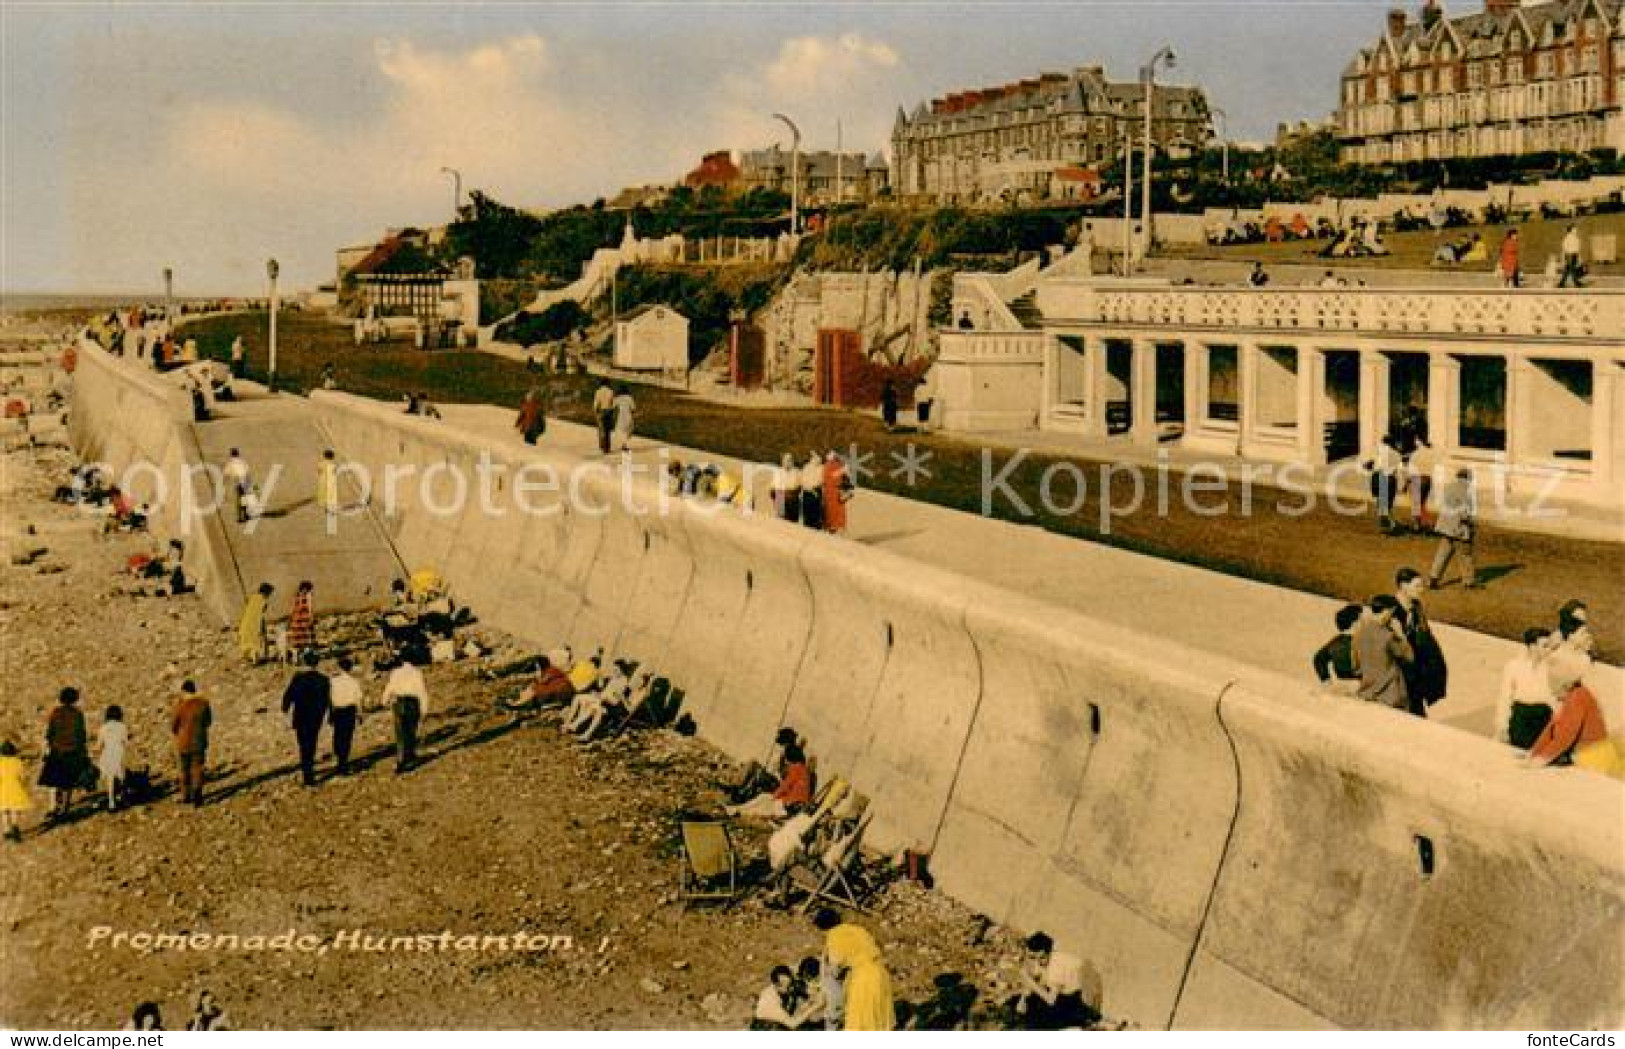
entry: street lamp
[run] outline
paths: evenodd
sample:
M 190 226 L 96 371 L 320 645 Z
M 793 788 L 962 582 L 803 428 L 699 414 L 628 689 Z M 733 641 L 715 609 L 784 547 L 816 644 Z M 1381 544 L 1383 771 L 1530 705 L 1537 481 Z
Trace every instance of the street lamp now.
M 1171 47 L 1164 46 L 1155 53 L 1141 72 L 1144 91 L 1144 150 L 1142 187 L 1143 243 L 1141 251 L 1142 258 L 1148 255 L 1153 240 L 1151 188 L 1153 143 L 1152 139 L 1154 79 L 1157 65 L 1163 62 L 1169 70 L 1175 65 L 1175 56 Z
M 166 267 L 163 271 L 165 294 L 165 323 L 167 327 L 173 325 L 173 308 L 172 304 L 173 274 L 172 268 Z
M 441 167 L 441 173 L 451 176 L 453 183 L 453 222 L 459 218 L 462 193 L 462 177 L 460 171 L 447 167 Z
M 1132 132 L 1126 124 L 1123 133 L 1122 161 L 1123 169 L 1122 276 L 1128 277 L 1130 273 L 1130 262 L 1133 249 L 1132 236 L 1133 164 L 1133 139 Z
M 1210 111 L 1210 115 L 1219 119 L 1224 129 L 1220 134 L 1221 139 L 1222 171 L 1222 181 L 1227 187 L 1229 180 L 1229 161 L 1228 157 L 1227 114 L 1222 108 L 1212 107 Z
M 273 258 L 267 261 L 266 267 L 270 288 L 269 311 L 269 343 L 267 389 L 274 393 L 277 367 L 277 324 L 279 304 L 277 285 L 279 266 L 278 261 Z
M 792 134 L 792 175 L 791 234 L 799 232 L 799 146 L 801 135 L 798 127 L 785 115 L 774 112 L 773 118 L 783 122 L 790 130 Z

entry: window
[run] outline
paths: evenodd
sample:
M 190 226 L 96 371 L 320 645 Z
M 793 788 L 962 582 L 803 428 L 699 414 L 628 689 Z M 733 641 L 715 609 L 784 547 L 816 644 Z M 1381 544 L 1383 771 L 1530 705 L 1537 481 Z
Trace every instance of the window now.
M 1599 45 L 1595 43 L 1585 45 L 1582 51 L 1580 67 L 1583 72 L 1594 73 L 1598 72 L 1600 63 L 1600 52 Z
M 1556 62 L 1554 53 L 1548 50 L 1540 53 L 1537 57 L 1537 76 L 1544 78 L 1550 78 L 1555 76 Z
M 1481 63 L 1475 62 L 1469 64 L 1468 69 L 1468 85 L 1470 89 L 1478 89 L 1482 86 L 1483 72 Z

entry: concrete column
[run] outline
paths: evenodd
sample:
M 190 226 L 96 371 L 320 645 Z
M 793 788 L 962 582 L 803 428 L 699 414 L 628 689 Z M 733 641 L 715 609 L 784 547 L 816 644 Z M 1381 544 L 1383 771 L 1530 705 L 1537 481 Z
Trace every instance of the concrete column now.
M 1359 454 L 1362 459 L 1369 459 L 1374 453 L 1379 442 L 1388 429 L 1389 419 L 1389 361 L 1380 351 L 1361 348 L 1358 402 L 1359 422 Z
M 1046 334 L 1042 343 L 1041 366 L 1040 399 L 1038 426 L 1040 430 L 1045 429 L 1050 418 L 1055 398 L 1055 387 L 1058 380 L 1057 367 L 1057 356 L 1058 350 L 1057 339 L 1054 335 Z
M 1183 345 L 1183 375 L 1184 429 L 1182 440 L 1188 439 L 1199 429 L 1204 416 L 1207 379 L 1207 347 L 1203 344 L 1187 340 Z
M 1300 345 L 1297 349 L 1297 442 L 1300 461 L 1317 466 L 1325 465 L 1325 444 L 1321 406 L 1321 394 L 1325 387 L 1325 360 L 1323 352 L 1315 347 Z
M 1084 350 L 1086 418 L 1085 429 L 1086 435 L 1091 438 L 1104 439 L 1108 433 L 1105 398 L 1107 385 L 1107 342 L 1102 336 L 1090 335 L 1085 337 Z
M 1460 363 L 1448 353 L 1436 352 L 1429 355 L 1428 418 L 1429 440 L 1438 455 L 1449 456 L 1459 445 L 1460 423 Z
M 1535 365 L 1524 356 L 1511 356 L 1508 361 L 1507 371 L 1506 440 L 1506 457 L 1509 464 L 1522 463 L 1528 456 L 1528 445 L 1532 430 L 1532 406 Z
M 1156 410 L 1156 367 L 1157 345 L 1152 339 L 1134 339 L 1131 369 L 1131 391 L 1132 413 L 1131 440 L 1136 444 L 1153 446 L 1157 443 Z
M 1256 393 L 1259 345 L 1251 339 L 1239 342 L 1237 350 L 1238 392 L 1238 418 L 1237 455 L 1245 455 L 1247 447 L 1253 438 L 1256 425 Z
M 1614 448 L 1614 429 L 1618 424 L 1613 415 L 1616 387 L 1619 382 L 1619 369 L 1610 359 L 1596 359 L 1593 365 L 1593 381 L 1591 442 L 1593 483 L 1599 493 L 1611 492 L 1615 477 Z

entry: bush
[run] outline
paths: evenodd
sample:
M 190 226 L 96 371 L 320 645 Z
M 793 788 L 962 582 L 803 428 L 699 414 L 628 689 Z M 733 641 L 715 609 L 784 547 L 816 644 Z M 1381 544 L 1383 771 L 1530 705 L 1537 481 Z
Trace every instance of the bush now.
M 591 319 L 590 313 L 574 300 L 565 300 L 551 305 L 539 313 L 521 313 L 510 322 L 500 326 L 496 333 L 497 339 L 529 347 L 540 343 L 561 340 L 587 325 Z

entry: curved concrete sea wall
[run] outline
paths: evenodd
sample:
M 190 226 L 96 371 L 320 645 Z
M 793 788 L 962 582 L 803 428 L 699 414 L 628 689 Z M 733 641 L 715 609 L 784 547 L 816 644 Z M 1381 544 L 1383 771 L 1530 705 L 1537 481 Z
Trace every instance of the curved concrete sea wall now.
M 209 481 L 203 474 L 189 470 L 203 459 L 192 426 L 192 409 L 189 394 L 149 371 L 117 360 L 90 340 L 81 340 L 69 416 L 69 438 L 76 453 L 83 461 L 103 463 L 111 469 L 113 483 L 122 483 L 135 502 L 148 504 L 153 514 L 148 528 L 160 541 L 178 537 L 185 542 L 184 564 L 211 612 L 223 622 L 231 622 L 242 603 L 241 584 L 218 515 L 189 512 L 215 505 Z
M 447 424 L 346 395 L 318 393 L 312 402 L 342 456 L 380 476 L 387 465 L 435 468 L 445 490 L 407 485 L 386 525 L 407 565 L 437 567 L 483 620 L 544 648 L 564 643 L 644 660 L 673 678 L 704 736 L 738 759 L 762 758 L 783 723 L 807 735 L 822 776 L 842 775 L 873 800 L 873 844 L 929 850 L 941 889 L 1006 924 L 1047 931 L 1086 961 L 1106 1012 L 1153 1026 L 1611 1028 L 1625 1023 L 1625 799 L 1619 783 L 1573 770 L 1527 771 L 1502 748 L 1479 738 L 1356 703 L 1310 699 L 1293 683 L 859 545 L 713 505 L 664 498 L 646 476 L 625 486 L 598 463 L 513 442 L 497 447 Z M 576 491 L 532 492 L 530 514 L 469 504 L 450 515 L 447 464 L 471 471 L 484 455 L 506 467 L 504 486 L 524 467 L 589 471 Z M 1214 623 L 1246 645 L 1245 624 Z

